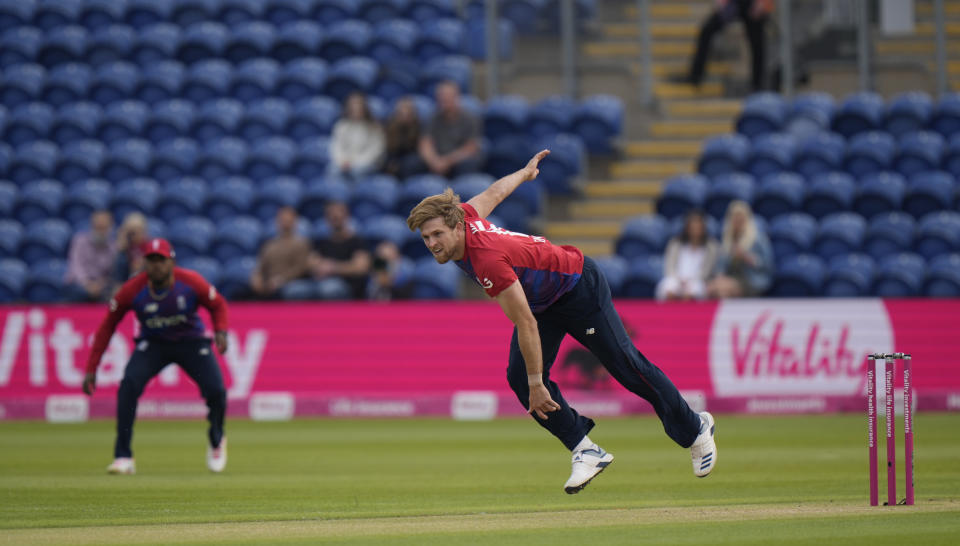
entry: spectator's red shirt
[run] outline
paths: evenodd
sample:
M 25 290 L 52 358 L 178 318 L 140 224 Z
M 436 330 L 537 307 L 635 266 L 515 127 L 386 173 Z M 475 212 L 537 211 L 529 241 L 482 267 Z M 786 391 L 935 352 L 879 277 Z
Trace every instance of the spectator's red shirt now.
M 215 331 L 224 331 L 227 327 L 227 308 L 225 300 L 200 274 L 188 269 L 174 268 L 172 284 L 168 289 L 158 294 L 152 293 L 146 273 L 140 273 L 124 283 L 109 303 L 109 311 L 97 331 L 87 365 L 87 372 L 95 371 L 117 325 L 128 311 L 134 309 L 139 323 L 138 340 L 142 339 L 172 342 L 191 339 L 201 339 L 205 337 L 205 328 L 202 320 L 197 313 L 198 306 L 206 307 L 211 313 Z
M 541 312 L 574 287 L 582 274 L 584 260 L 582 252 L 575 247 L 554 245 L 544 238 L 501 229 L 479 217 L 476 210 L 470 204 L 461 204 L 465 214 L 465 243 L 464 258 L 454 262 L 478 283 L 490 297 L 494 297 L 519 279 L 532 312 Z

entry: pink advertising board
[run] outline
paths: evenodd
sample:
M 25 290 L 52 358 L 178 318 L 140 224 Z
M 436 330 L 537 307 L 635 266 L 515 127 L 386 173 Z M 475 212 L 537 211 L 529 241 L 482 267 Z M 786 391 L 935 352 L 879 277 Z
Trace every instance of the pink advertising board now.
M 498 307 L 490 302 L 236 304 L 230 306 L 230 351 L 220 358 L 229 393 L 231 415 L 273 420 L 308 415 L 345 416 L 389 416 L 448 415 L 469 420 L 524 413 L 504 380 L 511 326 Z M 645 301 L 623 301 L 616 304 L 638 348 L 667 373 L 695 408 L 758 413 L 861 411 L 865 401 L 864 366 L 867 353 L 893 350 L 913 353 L 918 410 L 960 410 L 960 368 L 952 357 L 954 336 L 960 329 L 960 301 L 902 300 L 787 300 L 767 299 L 669 305 Z M 113 415 L 116 390 L 133 346 L 134 319 L 128 315 L 111 342 L 100 369 L 97 392 L 91 400 L 78 393 L 92 336 L 106 311 L 104 306 L 0 306 L 0 419 L 37 418 L 66 421 Z M 552 375 L 575 406 L 588 415 L 628 414 L 652 411 L 647 403 L 620 388 L 590 354 L 569 338 L 561 348 Z M 141 417 L 194 417 L 206 414 L 195 385 L 175 366 L 170 366 L 149 384 L 139 407 Z

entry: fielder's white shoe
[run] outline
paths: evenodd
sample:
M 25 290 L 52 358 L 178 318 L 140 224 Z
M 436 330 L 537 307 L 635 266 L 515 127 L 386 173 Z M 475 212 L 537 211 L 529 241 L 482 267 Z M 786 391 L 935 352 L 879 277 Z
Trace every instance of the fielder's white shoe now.
M 115 474 L 130 475 L 135 474 L 135 464 L 133 458 L 116 458 L 106 469 L 109 474 Z
M 712 471 L 716 463 L 717 457 L 717 448 L 714 440 L 715 426 L 715 422 L 713 416 L 708 412 L 704 411 L 699 414 L 701 421 L 701 425 L 700 432 L 690 449 L 694 474 L 698 477 L 705 477 Z
M 593 478 L 601 472 L 613 461 L 614 457 L 612 454 L 608 453 L 595 444 L 593 446 L 583 449 L 574 452 L 572 458 L 572 472 L 564 487 L 566 494 L 575 494 L 585 488 Z
M 208 446 L 207 454 L 206 458 L 208 469 L 213 472 L 218 473 L 224 471 L 227 461 L 227 441 L 226 437 L 222 437 L 219 447 L 215 448 Z

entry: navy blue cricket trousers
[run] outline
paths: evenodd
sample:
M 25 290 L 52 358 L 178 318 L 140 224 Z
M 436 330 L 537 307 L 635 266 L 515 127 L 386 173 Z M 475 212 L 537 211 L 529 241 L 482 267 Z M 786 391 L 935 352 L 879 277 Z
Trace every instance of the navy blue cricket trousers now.
M 562 340 L 567 333 L 571 335 L 598 358 L 611 375 L 627 389 L 648 401 L 656 411 L 668 436 L 682 447 L 690 447 L 699 433 L 700 418 L 688 405 L 670 379 L 635 347 L 612 303 L 610 290 L 605 278 L 592 259 L 585 257 L 583 272 L 575 287 L 544 311 L 533 315 L 537 320 L 543 356 L 543 380 L 553 399 L 561 409 L 548 413 L 546 421 L 533 414 L 535 420 L 560 440 L 571 451 L 594 426 L 593 420 L 577 413 L 563 397 L 557 384 L 549 379 L 549 371 L 555 360 Z M 517 332 L 514 328 L 507 371 L 509 384 L 522 404 L 529 410 L 529 395 L 526 366 L 519 347 Z
M 209 410 L 207 417 L 209 422 L 208 437 L 211 446 L 218 446 L 222 438 L 226 405 L 226 390 L 218 363 L 213 353 L 214 349 L 208 339 L 194 339 L 175 342 L 139 341 L 127 365 L 117 394 L 117 433 L 114 453 L 116 457 L 132 457 L 131 443 L 138 400 L 148 382 L 170 363 L 177 363 L 198 386 Z

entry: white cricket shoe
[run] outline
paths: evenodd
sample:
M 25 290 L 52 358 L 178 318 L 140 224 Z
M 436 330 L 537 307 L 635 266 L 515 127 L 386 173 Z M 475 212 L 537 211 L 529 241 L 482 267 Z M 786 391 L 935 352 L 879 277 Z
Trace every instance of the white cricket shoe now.
M 213 472 L 218 473 L 224 471 L 227 461 L 227 441 L 226 437 L 223 437 L 218 447 L 215 448 L 208 446 L 207 454 L 206 458 L 208 469 Z
M 567 494 L 576 494 L 587 486 L 590 481 L 607 467 L 615 457 L 595 444 L 593 446 L 583 449 L 574 452 L 572 458 L 572 472 L 569 478 L 565 484 L 564 489 Z
M 116 458 L 106 469 L 109 474 L 131 475 L 136 473 L 134 459 L 121 457 L 122 458 Z
M 690 449 L 694 474 L 698 477 L 705 477 L 710 474 L 716 464 L 717 456 L 717 448 L 714 440 L 715 426 L 715 421 L 712 415 L 707 411 L 699 413 L 701 420 L 701 425 L 700 432 Z

